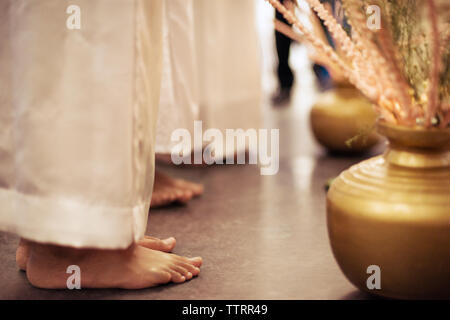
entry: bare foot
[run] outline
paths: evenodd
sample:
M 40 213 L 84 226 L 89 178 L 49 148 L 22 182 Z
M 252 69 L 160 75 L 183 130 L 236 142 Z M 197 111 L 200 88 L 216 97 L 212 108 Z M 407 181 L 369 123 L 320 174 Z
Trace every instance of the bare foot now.
M 181 203 L 185 203 L 194 197 L 201 195 L 203 192 L 203 187 L 202 185 L 190 182 L 180 179 L 175 179 L 168 176 L 156 170 L 155 175 L 154 189 L 152 194 L 151 205 L 152 208 L 157 207 L 168 205 L 175 202 Z
M 180 283 L 190 279 L 199 274 L 202 261 L 201 257 L 193 258 L 188 258 L 147 248 L 139 245 L 133 245 L 124 250 L 113 250 L 79 249 L 34 243 L 30 243 L 30 255 L 27 265 L 27 277 L 32 285 L 40 288 L 55 289 L 67 288 L 67 280 L 70 276 L 66 271 L 68 266 L 75 265 L 80 268 L 81 288 L 109 288 L 138 289 L 151 287 L 171 282 Z
M 20 270 L 21 270 L 25 271 L 30 252 L 30 245 L 29 241 L 26 240 L 22 238 L 21 237 L 19 245 L 16 251 L 16 263 Z
M 162 240 L 154 237 L 148 236 L 144 236 L 144 238 L 140 240 L 137 244 L 144 247 L 155 250 L 166 252 L 172 252 L 176 244 L 176 239 L 172 237 Z
M 146 248 L 166 252 L 172 252 L 176 244 L 176 239 L 172 237 L 162 240 L 154 237 L 148 236 L 144 236 L 144 238 L 140 240 L 137 244 Z M 16 251 L 16 263 L 20 270 L 26 271 L 27 262 L 30 255 L 30 241 L 21 238 L 19 245 Z

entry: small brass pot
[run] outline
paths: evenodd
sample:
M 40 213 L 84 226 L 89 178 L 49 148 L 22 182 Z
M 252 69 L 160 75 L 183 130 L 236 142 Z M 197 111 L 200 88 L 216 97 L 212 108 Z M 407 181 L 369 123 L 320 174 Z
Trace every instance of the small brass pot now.
M 357 287 L 374 294 L 394 298 L 450 298 L 450 129 L 435 129 L 407 128 L 380 122 L 377 127 L 379 133 L 387 137 L 390 143 L 385 154 L 362 162 L 343 172 L 332 184 L 327 196 L 327 217 L 330 242 L 335 258 L 346 277 Z M 378 266 L 380 270 L 381 289 L 367 287 L 367 279 L 374 274 L 366 269 L 372 265 Z
M 313 106 L 310 113 L 310 122 L 312 131 L 317 141 L 323 146 L 332 152 L 345 153 L 360 153 L 368 150 L 376 144 L 379 140 L 378 135 L 372 130 L 376 121 L 377 116 L 370 102 L 363 96 L 359 92 L 356 88 L 349 86 L 341 86 L 321 94 L 318 100 Z

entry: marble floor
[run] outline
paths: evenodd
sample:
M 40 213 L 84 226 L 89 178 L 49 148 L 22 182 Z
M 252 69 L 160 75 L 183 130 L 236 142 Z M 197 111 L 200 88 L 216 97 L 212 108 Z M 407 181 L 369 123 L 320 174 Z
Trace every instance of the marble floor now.
M 362 299 L 371 297 L 354 288 L 344 277 L 334 259 L 329 244 L 326 225 L 325 193 L 324 186 L 328 179 L 337 175 L 344 169 L 361 160 L 360 158 L 334 157 L 329 155 L 316 144 L 311 135 L 308 122 L 308 105 L 302 97 L 303 90 L 299 87 L 290 106 L 276 109 L 265 104 L 264 113 L 267 128 L 280 128 L 280 170 L 275 176 L 262 176 L 257 165 L 228 165 L 205 167 L 182 168 L 163 165 L 162 169 L 172 175 L 203 183 L 206 194 L 184 206 L 174 206 L 157 210 L 151 210 L 148 227 L 148 234 L 160 237 L 175 236 L 178 242 L 175 253 L 186 255 L 200 255 L 205 259 L 200 277 L 182 285 L 169 285 L 157 288 L 133 291 L 116 290 L 54 291 L 37 289 L 28 284 L 25 274 L 17 270 L 14 259 L 18 238 L 12 234 L 0 233 L 0 299 L 238 299 Z

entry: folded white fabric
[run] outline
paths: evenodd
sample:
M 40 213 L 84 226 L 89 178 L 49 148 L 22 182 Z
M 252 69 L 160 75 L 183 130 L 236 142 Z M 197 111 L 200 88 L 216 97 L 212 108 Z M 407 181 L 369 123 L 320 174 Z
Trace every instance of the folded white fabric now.
M 198 67 L 196 58 L 194 20 L 193 4 L 194 0 L 171 0 L 169 1 L 164 1 L 163 28 L 163 69 L 160 102 L 157 125 L 156 148 L 156 153 L 166 154 L 170 154 L 173 147 L 178 143 L 171 139 L 172 132 L 180 128 L 188 129 L 192 134 L 193 130 L 194 120 L 198 120 L 199 114 Z
M 200 97 L 200 118 L 203 122 L 204 129 L 213 128 L 220 129 L 224 135 L 226 129 L 258 129 L 261 125 L 261 65 L 259 40 L 256 27 L 256 15 L 255 0 L 194 0 L 197 60 L 199 61 Z M 244 150 L 233 150 L 238 153 Z
M 5 0 L 0 2 L 0 35 L 2 42 L 0 49 L 0 116 L 0 229 L 16 233 L 25 238 L 36 241 L 77 247 L 124 248 L 144 235 L 153 179 L 156 114 L 160 91 L 162 2 L 139 0 L 79 0 L 80 29 L 69 29 L 66 23 L 71 14 L 67 12 L 67 2 L 58 0 Z

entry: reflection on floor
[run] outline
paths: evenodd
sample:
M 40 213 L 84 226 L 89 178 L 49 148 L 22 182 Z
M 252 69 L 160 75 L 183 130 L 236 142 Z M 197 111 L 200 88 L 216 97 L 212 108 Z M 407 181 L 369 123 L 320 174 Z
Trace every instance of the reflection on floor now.
M 172 285 L 136 291 L 112 290 L 53 291 L 37 289 L 28 284 L 24 273 L 17 270 L 14 260 L 18 237 L 0 232 L 0 299 L 362 299 L 371 297 L 354 288 L 345 278 L 339 269 L 332 254 L 327 237 L 324 186 L 326 181 L 354 163 L 359 162 L 362 158 L 331 157 L 315 144 L 309 129 L 308 112 L 315 96 L 314 84 L 305 59 L 298 58 L 294 64 L 299 69 L 294 98 L 290 106 L 282 109 L 275 109 L 265 103 L 263 107 L 266 128 L 280 128 L 280 172 L 274 176 L 261 176 L 258 167 L 253 165 L 239 166 L 215 166 L 204 168 L 185 168 L 165 167 L 166 171 L 173 175 L 204 183 L 206 192 L 203 197 L 194 200 L 186 206 L 174 206 L 166 209 L 152 210 L 149 221 L 148 234 L 161 237 L 174 236 L 178 239 L 175 252 L 184 255 L 200 255 L 205 259 L 200 277 L 182 285 Z M 264 57 L 265 87 L 268 96 L 273 87 L 271 75 L 273 57 Z M 270 50 L 269 38 L 272 30 L 261 28 L 264 34 L 262 47 Z M 273 13 L 260 8 L 260 19 L 270 19 Z M 292 55 L 305 56 L 304 48 L 297 47 Z
M 172 174 L 204 183 L 206 191 L 203 197 L 194 200 L 186 206 L 178 206 L 151 211 L 147 233 L 159 237 L 175 236 L 178 241 L 175 252 L 184 255 L 201 255 L 205 262 L 200 277 L 182 285 L 171 285 L 153 289 L 134 291 L 112 290 L 95 290 L 78 292 L 66 290 L 56 292 L 36 289 L 29 285 L 24 274 L 15 267 L 14 254 L 18 240 L 16 236 L 0 233 L 0 299 L 53 299 L 57 298 L 146 299 L 320 299 L 363 298 L 367 296 L 355 289 L 344 277 L 334 260 L 329 246 L 326 225 L 324 185 L 328 179 L 360 159 L 354 158 L 333 158 L 322 152 L 311 139 L 305 115 L 293 114 L 294 108 L 281 111 L 271 109 L 270 114 L 274 123 L 280 128 L 281 147 L 280 172 L 274 176 L 261 176 L 258 167 L 250 165 L 242 166 L 215 166 L 204 168 L 165 168 Z

